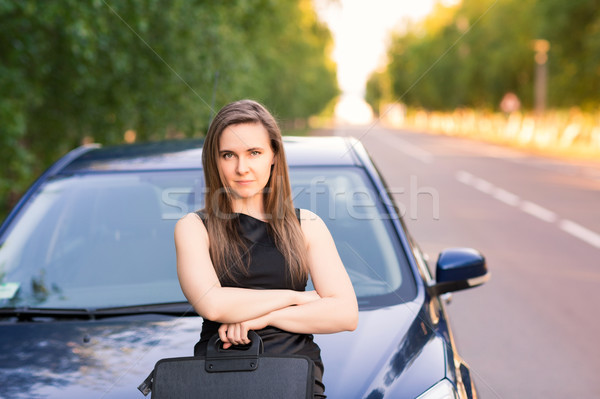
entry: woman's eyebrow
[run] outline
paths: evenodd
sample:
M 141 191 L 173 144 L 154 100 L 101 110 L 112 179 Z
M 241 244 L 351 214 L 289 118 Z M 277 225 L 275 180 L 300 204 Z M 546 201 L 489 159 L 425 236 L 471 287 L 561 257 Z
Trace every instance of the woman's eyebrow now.
M 241 152 L 263 151 L 264 149 L 261 147 L 251 147 L 253 148 L 249 148 Z M 222 149 L 218 151 L 220 152 L 218 153 L 236 153 L 236 151 L 227 149 Z

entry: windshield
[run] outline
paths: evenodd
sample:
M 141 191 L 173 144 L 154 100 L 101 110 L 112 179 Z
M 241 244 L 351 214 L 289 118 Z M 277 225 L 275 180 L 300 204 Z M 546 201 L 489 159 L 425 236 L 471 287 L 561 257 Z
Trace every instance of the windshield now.
M 0 251 L 0 307 L 83 308 L 102 308 L 185 301 L 177 279 L 173 230 L 178 218 L 202 207 L 204 198 L 202 171 L 180 171 L 99 173 L 57 177 L 45 183 L 29 202 L 5 233 Z M 331 231 L 339 252 L 352 280 L 361 304 L 396 303 L 413 298 L 414 283 L 390 221 L 386 217 L 366 175 L 361 168 L 298 168 L 290 170 L 295 206 L 312 210 L 323 219 Z

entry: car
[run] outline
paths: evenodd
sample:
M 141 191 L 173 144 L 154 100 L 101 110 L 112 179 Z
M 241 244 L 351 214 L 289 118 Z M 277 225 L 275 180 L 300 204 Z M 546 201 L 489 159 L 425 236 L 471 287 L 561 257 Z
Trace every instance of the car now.
M 178 218 L 203 207 L 204 186 L 201 162 L 202 138 L 109 146 L 87 145 L 76 148 L 61 158 L 36 180 L 0 225 L 0 398 L 127 398 L 144 397 L 136 389 L 160 358 L 191 356 L 203 322 L 183 296 L 177 278 L 173 231 Z M 458 355 L 445 308 L 446 293 L 480 285 L 490 277 L 483 254 L 468 248 L 452 248 L 442 251 L 437 261 L 435 279 L 415 240 L 410 236 L 380 174 L 360 141 L 345 137 L 283 137 L 289 166 L 294 206 L 315 211 L 327 225 L 354 286 L 359 305 L 359 323 L 355 331 L 316 336 L 325 366 L 324 381 L 328 398 L 477 398 L 475 386 L 468 364 Z

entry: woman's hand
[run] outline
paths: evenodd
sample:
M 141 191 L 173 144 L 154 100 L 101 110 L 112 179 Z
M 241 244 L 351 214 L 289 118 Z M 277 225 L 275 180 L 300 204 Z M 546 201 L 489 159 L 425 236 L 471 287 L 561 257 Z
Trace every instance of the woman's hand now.
M 233 345 L 245 345 L 251 342 L 248 338 L 248 331 L 253 330 L 259 330 L 269 325 L 269 314 L 257 318 L 242 322 L 236 323 L 224 323 L 219 327 L 218 332 L 220 338 L 223 343 L 223 348 L 227 349 Z M 297 291 L 297 305 L 302 305 L 321 299 L 317 292 L 313 290 L 314 291 Z
M 318 294 L 314 292 L 303 292 L 296 295 L 299 306 L 290 306 L 270 311 L 269 316 L 269 325 L 290 332 L 305 334 L 323 334 L 355 330 L 358 323 L 358 305 L 352 283 L 339 256 L 332 236 L 323 220 L 313 213 L 303 209 L 301 213 L 301 227 L 306 241 L 309 271 L 313 285 Z M 301 299 L 310 301 L 300 304 Z
M 231 287 L 222 287 L 210 257 L 208 233 L 204 224 L 197 214 L 190 213 L 178 221 L 175 228 L 175 244 L 177 259 L 177 271 L 179 280 L 183 293 L 199 315 L 206 319 L 222 323 L 236 323 L 260 317 L 270 312 L 294 305 L 306 303 L 315 295 L 288 289 L 254 289 Z
M 248 344 L 251 342 L 248 338 L 248 331 L 253 330 L 259 330 L 266 327 L 268 324 L 268 315 L 266 315 L 258 318 L 238 323 L 225 323 L 220 326 L 218 330 L 219 337 L 223 343 L 223 349 L 227 349 L 233 345 L 243 345 Z

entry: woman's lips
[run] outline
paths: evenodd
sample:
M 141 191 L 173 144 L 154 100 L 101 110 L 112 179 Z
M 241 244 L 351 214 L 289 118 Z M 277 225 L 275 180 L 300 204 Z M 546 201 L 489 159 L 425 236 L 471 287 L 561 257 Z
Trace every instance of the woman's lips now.
M 243 185 L 247 185 L 253 182 L 252 180 L 240 180 L 235 182 L 238 184 Z

